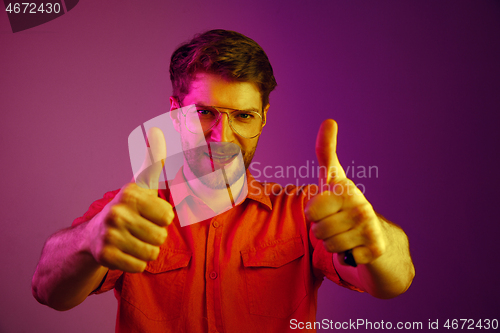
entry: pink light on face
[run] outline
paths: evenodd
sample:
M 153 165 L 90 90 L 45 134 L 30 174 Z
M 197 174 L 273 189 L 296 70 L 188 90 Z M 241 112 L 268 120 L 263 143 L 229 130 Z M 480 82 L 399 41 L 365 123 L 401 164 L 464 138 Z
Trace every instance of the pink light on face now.
M 239 201 L 235 202 L 232 191 L 237 183 L 242 183 L 243 195 L 239 195 L 242 201 L 246 194 L 247 187 L 243 157 L 240 147 L 232 142 L 214 142 L 207 143 L 203 134 L 196 134 L 189 131 L 175 123 L 180 110 L 174 110 L 150 120 L 133 130 L 129 136 L 129 154 L 135 179 L 137 180 L 142 171 L 156 162 L 153 158 L 144 154 L 147 150 L 147 139 L 143 134 L 153 127 L 157 127 L 164 133 L 167 149 L 167 153 L 164 165 L 164 174 L 160 177 L 159 188 L 165 190 L 167 183 L 172 199 L 171 204 L 175 207 L 179 223 L 184 226 L 193 224 L 215 216 L 234 207 Z M 200 185 L 209 190 L 208 196 L 204 194 L 203 199 L 195 194 L 192 189 Z

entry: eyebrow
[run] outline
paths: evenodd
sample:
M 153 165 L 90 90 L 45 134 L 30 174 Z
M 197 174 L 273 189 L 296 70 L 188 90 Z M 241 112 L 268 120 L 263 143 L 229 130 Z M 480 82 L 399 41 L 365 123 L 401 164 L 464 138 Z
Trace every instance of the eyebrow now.
M 223 109 L 229 110 L 240 111 L 252 111 L 260 114 L 260 110 L 256 108 L 238 109 L 234 108 L 220 107 L 219 106 L 207 105 L 201 102 L 196 102 L 195 105 L 203 107 L 211 107 Z

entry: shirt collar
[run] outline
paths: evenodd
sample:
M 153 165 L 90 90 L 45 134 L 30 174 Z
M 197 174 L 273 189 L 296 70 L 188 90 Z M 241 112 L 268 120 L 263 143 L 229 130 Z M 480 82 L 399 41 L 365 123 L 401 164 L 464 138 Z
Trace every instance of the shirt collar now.
M 246 171 L 248 191 L 247 198 L 252 199 L 261 203 L 267 206 L 272 211 L 272 203 L 263 185 L 255 179 L 247 169 Z

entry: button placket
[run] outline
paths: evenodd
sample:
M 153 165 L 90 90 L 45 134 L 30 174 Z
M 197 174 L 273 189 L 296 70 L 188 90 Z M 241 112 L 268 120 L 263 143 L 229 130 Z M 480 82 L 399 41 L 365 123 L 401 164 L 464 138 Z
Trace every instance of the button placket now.
M 216 323 L 216 318 L 214 302 L 214 294 L 213 281 L 210 277 L 210 272 L 214 272 L 214 259 L 215 245 L 214 241 L 216 228 L 210 227 L 209 226 L 207 243 L 206 260 L 206 277 L 205 281 L 206 287 L 207 311 L 209 330 L 210 332 L 214 332 L 217 330 Z M 211 224 L 213 225 L 213 220 Z

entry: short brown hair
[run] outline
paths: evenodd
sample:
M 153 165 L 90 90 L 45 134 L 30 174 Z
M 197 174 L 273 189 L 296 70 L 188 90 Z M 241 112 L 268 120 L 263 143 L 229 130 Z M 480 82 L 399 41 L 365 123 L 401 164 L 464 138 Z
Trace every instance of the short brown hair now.
M 173 94 L 182 100 L 189 92 L 190 84 L 196 74 L 202 72 L 220 75 L 226 79 L 252 83 L 256 84 L 261 94 L 263 107 L 269 103 L 269 94 L 277 85 L 269 59 L 261 47 L 253 40 L 239 33 L 232 31 L 217 29 L 196 35 L 193 39 L 177 48 L 172 55 L 170 66 L 170 77 L 173 89 Z

